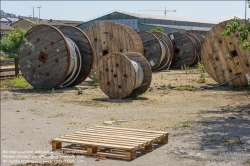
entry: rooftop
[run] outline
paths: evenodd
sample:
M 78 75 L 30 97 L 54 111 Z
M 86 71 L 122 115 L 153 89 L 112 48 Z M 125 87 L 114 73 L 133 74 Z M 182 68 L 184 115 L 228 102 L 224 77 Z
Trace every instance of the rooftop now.
M 3 30 L 12 30 L 13 28 L 12 27 L 5 24 L 1 23 L 0 29 Z

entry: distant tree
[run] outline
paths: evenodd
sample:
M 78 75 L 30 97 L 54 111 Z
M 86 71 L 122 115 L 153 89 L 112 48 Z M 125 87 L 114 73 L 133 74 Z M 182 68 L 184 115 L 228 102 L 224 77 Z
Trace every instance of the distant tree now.
M 26 29 L 18 28 L 11 30 L 11 32 L 7 35 L 3 36 L 1 40 L 0 41 L 0 50 L 4 52 L 9 55 L 10 58 L 13 58 L 17 56 L 18 50 L 19 45 L 21 41 L 24 37 L 24 36 L 28 30 L 36 25 L 37 24 L 32 24 Z M 25 43 L 30 44 L 28 41 L 25 41 Z
M 221 35 L 226 36 L 228 36 L 233 33 L 238 32 L 239 32 L 239 34 L 238 43 L 241 44 L 243 49 L 249 49 L 250 51 L 250 41 L 248 41 L 248 37 L 250 34 L 250 22 L 249 20 L 241 19 L 237 17 L 234 17 L 226 27 L 222 33 L 221 34 Z M 250 0 L 247 0 L 248 6 L 249 9 L 250 7 Z
M 149 32 L 162 32 L 163 34 L 164 30 L 162 27 L 158 26 L 156 27 L 150 30 L 152 31 Z

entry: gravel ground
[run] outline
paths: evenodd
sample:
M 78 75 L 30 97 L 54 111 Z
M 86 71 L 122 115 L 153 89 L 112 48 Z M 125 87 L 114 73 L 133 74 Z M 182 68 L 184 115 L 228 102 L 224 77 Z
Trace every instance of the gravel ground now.
M 206 83 L 197 83 L 200 75 L 197 71 L 188 74 L 184 71 L 174 71 L 153 73 L 153 79 L 149 90 L 138 98 L 114 99 L 109 99 L 99 88 L 94 89 L 90 85 L 90 79 L 76 87 L 61 89 L 55 89 L 54 93 L 50 90 L 25 89 L 27 90 L 14 89 L 7 86 L 1 86 L 1 165 L 5 166 L 14 165 L 39 165 L 44 161 L 48 161 L 47 165 L 86 165 L 90 166 L 107 165 L 130 165 L 142 166 L 149 165 L 179 166 L 188 165 L 192 166 L 197 165 L 213 166 L 230 165 L 250 165 L 250 92 L 249 88 L 213 87 L 217 84 L 206 75 Z M 55 153 L 51 151 L 51 139 L 91 127 L 97 125 L 104 125 L 103 122 L 110 120 L 111 116 L 116 120 L 123 120 L 127 121 L 113 124 L 112 126 L 140 129 L 156 130 L 169 132 L 169 143 L 165 145 L 157 145 L 152 152 L 148 152 L 138 153 L 136 159 L 132 161 L 128 161 L 113 159 L 98 160 L 96 157 L 90 156 L 69 154 Z M 83 94 L 78 95 L 78 88 L 83 89 Z M 190 90 L 179 90 L 185 85 Z M 40 163 L 40 164 L 26 164 L 29 162 Z

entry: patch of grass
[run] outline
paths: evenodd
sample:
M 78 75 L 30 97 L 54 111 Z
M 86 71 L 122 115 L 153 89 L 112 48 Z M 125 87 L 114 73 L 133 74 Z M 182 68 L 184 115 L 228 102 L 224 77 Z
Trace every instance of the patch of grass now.
M 29 88 L 32 86 L 24 79 L 25 78 L 20 76 L 18 77 L 13 78 L 10 82 L 13 87 L 18 88 L 24 89 L 25 88 Z
M 34 109 L 30 109 L 31 112 L 34 112 L 36 110 Z
M 185 90 L 190 91 L 194 91 L 194 88 L 192 86 L 188 85 L 181 85 L 179 89 L 180 90 L 184 91 Z
M 51 93 L 54 94 L 55 94 L 54 88 L 52 88 Z
M 111 116 L 110 119 L 110 121 L 114 121 L 115 120 L 113 116 Z
M 78 87 L 77 89 L 77 93 L 78 95 L 83 94 L 83 92 L 82 88 Z
M 223 138 L 223 141 L 224 143 L 232 145 L 233 144 L 242 144 L 243 143 L 241 139 L 239 137 L 237 138 L 232 139 L 225 137 L 227 138 Z
M 97 72 L 97 68 L 94 68 L 92 72 L 91 81 L 91 86 L 95 88 L 99 87 L 98 86 Z
M 189 127 L 189 122 L 186 122 L 182 124 L 182 127 Z
M 199 78 L 198 83 L 205 83 L 206 81 L 204 72 L 203 74 L 202 72 Z
M 198 71 L 201 73 L 205 73 L 206 72 L 202 63 L 198 62 Z
M 16 110 L 16 112 L 20 112 L 20 110 Z
M 19 100 L 22 100 L 27 99 L 23 96 L 19 98 L 21 99 Z

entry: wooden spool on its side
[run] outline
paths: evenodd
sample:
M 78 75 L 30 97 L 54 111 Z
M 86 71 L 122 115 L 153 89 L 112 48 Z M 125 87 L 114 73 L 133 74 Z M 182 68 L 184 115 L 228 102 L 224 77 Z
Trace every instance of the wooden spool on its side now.
M 69 38 L 73 40 L 80 50 L 82 61 L 81 66 L 81 70 L 76 80 L 70 84 L 70 86 L 74 86 L 79 84 L 86 79 L 90 72 L 93 65 L 94 58 L 93 53 L 93 49 L 89 39 L 85 33 L 80 29 L 72 26 L 61 26 L 63 27 L 59 27 L 59 29 L 63 34 L 64 36 Z
M 173 45 L 169 37 L 165 34 L 161 32 L 152 32 L 156 37 L 162 40 L 166 43 L 166 49 L 167 47 L 166 55 L 164 59 L 161 64 L 157 70 L 167 69 L 171 63 L 174 56 L 174 50 Z
M 162 50 L 160 43 L 156 36 L 150 32 L 142 31 L 141 31 L 137 33 L 140 37 L 143 44 L 144 50 L 144 56 L 150 64 L 152 70 L 156 70 L 160 65 L 161 64 Z
M 119 24 L 117 24 L 109 22 L 100 22 L 102 23 L 97 23 L 89 27 L 86 31 L 86 33 L 90 40 L 93 46 L 94 52 L 94 66 L 97 66 L 101 58 L 107 54 L 113 52 L 119 52 L 123 53 L 128 52 L 137 52 L 141 54 L 143 54 L 143 48 L 141 40 L 138 40 L 138 35 L 133 33 L 128 29 L 130 28 L 123 28 L 126 26 L 122 26 Z
M 149 64 L 145 58 L 139 54 L 134 52 L 129 52 L 124 54 L 116 52 L 112 52 L 103 57 L 100 61 L 98 65 L 98 80 L 100 87 L 105 94 L 111 98 L 124 98 L 130 96 L 139 95 L 143 93 L 147 90 L 150 85 L 152 77 L 152 74 L 151 69 Z M 132 63 L 130 60 L 132 60 L 136 61 L 140 63 L 143 69 L 144 75 L 143 82 L 139 88 L 135 89 L 136 75 L 136 73 Z
M 174 50 L 174 57 L 171 66 L 171 68 L 176 69 L 181 69 L 182 65 L 183 67 L 184 65 L 189 66 L 193 64 L 195 60 L 195 49 L 194 45 L 192 41 L 188 35 L 178 32 L 174 32 L 176 33 L 172 33 L 168 34 L 168 36 L 171 40 L 173 44 Z
M 67 42 L 63 35 L 57 28 L 47 25 L 37 25 L 31 29 L 25 34 L 24 38 L 34 46 L 34 50 L 29 44 L 26 44 L 25 40 L 21 40 L 19 47 L 19 59 L 20 69 L 24 77 L 28 83 L 37 88 L 53 88 L 61 84 L 66 77 L 69 69 L 70 54 Z
M 230 21 L 226 21 L 218 24 L 210 30 L 205 39 L 202 45 L 201 52 L 201 56 L 204 67 L 208 74 L 212 78 L 216 81 L 221 84 L 228 82 L 227 85 L 232 86 L 244 86 L 248 85 L 248 81 L 247 77 L 250 77 L 250 50 L 243 50 L 241 45 L 238 44 L 239 33 L 234 33 L 229 36 L 221 36 L 220 33 L 224 30 L 226 26 Z M 250 40 L 250 34 L 247 39 Z M 232 81 L 228 81 L 232 79 Z
M 20 68 L 25 79 L 33 86 L 37 88 L 44 88 L 49 89 L 54 88 L 62 84 L 64 80 L 68 78 L 71 58 L 69 46 L 65 37 L 65 36 L 71 39 L 79 48 L 82 60 L 81 69 L 80 68 L 79 58 L 77 61 L 78 62 L 76 68 L 81 71 L 75 73 L 73 78 L 76 78 L 70 82 L 69 82 L 67 86 L 74 86 L 80 83 L 85 80 L 87 76 L 91 69 L 93 62 L 92 47 L 87 36 L 79 29 L 71 26 L 60 27 L 60 30 L 52 26 L 46 25 L 37 25 L 31 29 L 25 34 L 24 39 L 26 40 L 22 40 L 19 47 L 19 58 Z M 27 41 L 32 44 L 27 44 Z M 33 49 L 31 45 L 33 45 L 34 51 Z

